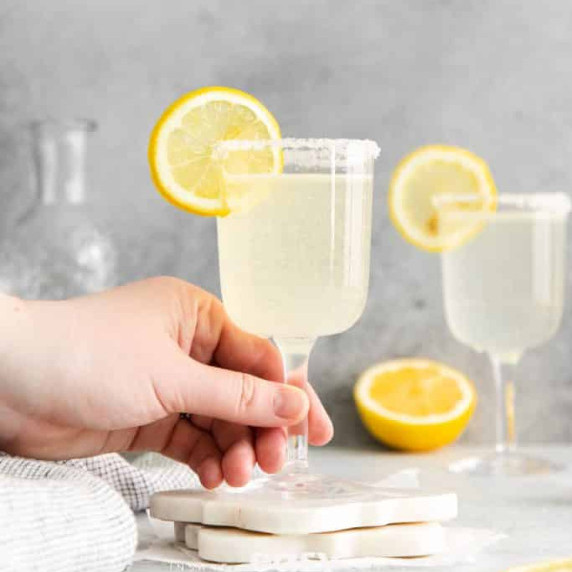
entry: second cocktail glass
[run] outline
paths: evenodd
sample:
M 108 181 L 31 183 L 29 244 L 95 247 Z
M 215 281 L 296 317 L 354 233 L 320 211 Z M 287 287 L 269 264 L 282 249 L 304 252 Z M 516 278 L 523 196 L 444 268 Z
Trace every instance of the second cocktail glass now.
M 520 475 L 552 472 L 558 467 L 546 460 L 534 458 L 518 453 L 515 449 L 516 439 L 514 417 L 514 369 L 525 351 L 548 341 L 558 329 L 563 311 L 566 264 L 566 227 L 571 201 L 565 194 L 526 194 L 504 194 L 496 198 L 488 205 L 482 205 L 479 197 L 447 195 L 439 196 L 436 201 L 439 227 L 449 233 L 455 229 L 469 230 L 464 239 L 441 255 L 444 305 L 448 325 L 455 338 L 478 351 L 487 353 L 490 358 L 495 382 L 496 400 L 496 440 L 495 453 L 481 458 L 472 458 L 454 463 L 451 470 L 488 474 Z
M 300 384 L 306 381 L 308 357 L 317 338 L 346 331 L 359 319 L 365 306 L 368 290 L 371 232 L 371 214 L 374 160 L 380 152 L 375 142 L 363 140 L 306 139 L 284 139 L 280 140 L 229 141 L 219 144 L 217 151 L 221 159 L 228 197 L 240 196 L 241 210 L 217 221 L 221 288 L 225 308 L 235 323 L 247 331 L 273 339 L 283 355 L 286 380 Z M 307 422 L 290 429 L 288 441 L 288 464 L 283 473 L 269 480 L 270 485 L 291 494 L 332 495 L 331 481 L 308 472 Z M 257 165 L 253 158 L 259 155 L 261 165 L 273 164 L 272 172 L 241 172 L 244 165 Z M 250 154 L 250 161 L 244 161 L 244 154 Z

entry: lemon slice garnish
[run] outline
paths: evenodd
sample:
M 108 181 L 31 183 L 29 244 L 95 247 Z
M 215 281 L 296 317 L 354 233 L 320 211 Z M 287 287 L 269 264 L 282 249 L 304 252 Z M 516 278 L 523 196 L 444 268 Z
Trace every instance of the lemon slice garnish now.
M 177 207 L 204 216 L 223 216 L 240 207 L 241 197 L 235 195 L 229 201 L 228 190 L 223 177 L 220 160 L 215 150 L 218 143 L 228 140 L 280 139 L 280 128 L 272 114 L 255 97 L 236 89 L 224 87 L 206 87 L 184 95 L 167 108 L 152 131 L 149 144 L 148 157 L 152 179 L 162 196 Z M 278 173 L 281 168 L 281 157 L 278 149 L 265 148 L 255 152 L 233 153 L 234 170 L 240 162 L 240 172 L 253 174 Z
M 458 147 L 439 145 L 430 145 L 418 149 L 405 157 L 395 169 L 390 185 L 389 196 L 389 208 L 391 218 L 396 228 L 407 241 L 424 250 L 438 252 L 458 246 L 482 227 L 482 219 L 468 217 L 454 225 L 440 226 L 435 203 L 440 195 L 466 196 L 481 199 L 476 207 L 489 210 L 495 209 L 496 188 L 490 171 L 485 161 L 470 151 Z

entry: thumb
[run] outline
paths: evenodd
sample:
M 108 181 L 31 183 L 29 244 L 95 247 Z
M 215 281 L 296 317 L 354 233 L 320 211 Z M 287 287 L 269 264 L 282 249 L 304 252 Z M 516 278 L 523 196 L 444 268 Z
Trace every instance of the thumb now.
M 177 350 L 168 375 L 162 375 L 157 382 L 156 392 L 164 407 L 170 413 L 180 412 L 203 415 L 236 423 L 261 427 L 273 427 L 296 424 L 303 420 L 309 412 L 309 398 L 303 390 L 283 383 L 268 381 L 246 373 L 237 372 L 203 364 L 192 359 Z

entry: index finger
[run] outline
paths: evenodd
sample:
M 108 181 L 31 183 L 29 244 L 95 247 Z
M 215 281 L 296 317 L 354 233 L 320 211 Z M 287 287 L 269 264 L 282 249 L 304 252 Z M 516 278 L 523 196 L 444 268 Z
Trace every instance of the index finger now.
M 281 354 L 278 349 L 269 340 L 243 331 L 234 324 L 228 318 L 221 333 L 219 344 L 214 355 L 214 359 L 219 366 L 251 374 L 268 380 L 280 382 L 284 382 L 284 372 Z
M 195 333 L 191 348 L 190 356 L 204 363 L 212 363 L 223 368 L 253 375 L 272 381 L 284 382 L 284 374 L 280 352 L 269 340 L 246 332 L 233 323 L 219 300 L 207 292 L 201 291 L 196 309 L 195 324 Z

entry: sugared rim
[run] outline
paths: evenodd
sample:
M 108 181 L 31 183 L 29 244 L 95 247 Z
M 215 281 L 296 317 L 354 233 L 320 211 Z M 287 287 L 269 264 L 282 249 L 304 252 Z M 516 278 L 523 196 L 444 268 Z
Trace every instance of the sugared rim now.
M 498 212 L 499 208 L 509 211 L 537 211 L 558 214 L 569 214 L 572 208 L 572 202 L 568 194 L 561 192 L 549 192 L 547 193 L 503 193 L 491 198 L 484 206 L 495 206 Z M 480 195 L 447 193 L 435 197 L 433 203 L 437 209 L 452 208 L 457 205 L 483 204 L 483 199 Z M 470 215 L 478 214 L 474 211 L 465 211 L 460 208 L 458 212 Z M 495 215 L 494 210 L 487 214 Z
M 227 140 L 216 144 L 215 149 L 215 153 L 223 153 L 226 151 L 261 150 L 267 148 L 292 149 L 305 149 L 310 150 L 329 149 L 341 152 L 350 147 L 362 147 L 364 151 L 368 152 L 374 159 L 378 157 L 380 153 L 380 149 L 378 145 L 375 141 L 367 139 L 346 139 L 316 138 L 284 138 L 280 139 L 235 140 Z

